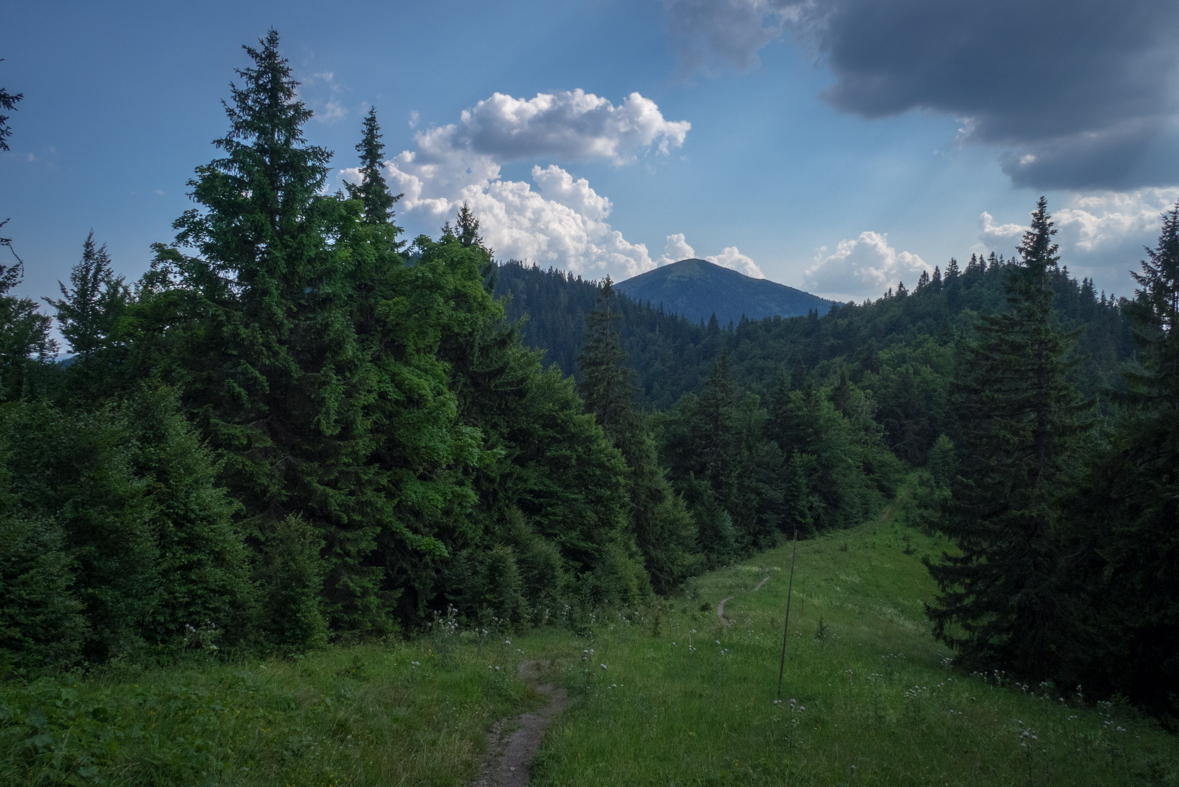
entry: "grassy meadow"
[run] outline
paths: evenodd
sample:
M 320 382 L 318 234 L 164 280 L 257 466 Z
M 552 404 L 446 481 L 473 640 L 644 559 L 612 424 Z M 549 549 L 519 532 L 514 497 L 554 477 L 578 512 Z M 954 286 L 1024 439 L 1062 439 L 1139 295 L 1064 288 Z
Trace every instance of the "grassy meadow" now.
M 430 635 L 406 642 L 331 649 L 294 659 L 230 663 L 202 658 L 164 669 L 107 668 L 24 685 L 8 684 L 0 694 L 0 784 L 303 785 L 463 785 L 475 777 L 490 725 L 541 703 L 541 698 L 515 675 L 521 659 L 554 659 L 547 675 L 569 689 L 570 706 L 551 726 L 532 769 L 534 785 L 1140 785 L 1179 785 L 1179 741 L 1123 703 L 1092 703 L 1072 687 L 1022 686 L 1001 675 L 964 675 L 928 632 L 922 605 L 935 591 L 920 559 L 945 545 L 905 525 L 900 511 L 875 523 L 799 543 L 781 700 L 775 703 L 791 552 L 789 544 L 692 581 L 682 596 L 641 609 L 598 613 L 571 627 L 546 627 L 524 635 L 468 630 L 442 620 Z M 725 627 L 716 616 L 716 603 L 728 597 Z
M 330 787 L 349 785 L 462 785 L 476 776 L 487 728 L 496 720 L 536 706 L 536 692 L 514 678 L 520 653 L 505 644 L 461 647 L 448 627 L 442 626 L 437 635 L 410 643 L 330 649 L 289 660 L 273 660 L 234 664 L 198 658 L 166 669 L 129 670 L 116 667 L 18 686 L 0 687 L 0 785 L 288 785 Z
M 786 785 L 1080 785 L 1179 784 L 1179 741 L 1123 704 L 1089 703 L 1074 688 L 1018 685 L 1001 674 L 968 675 L 954 669 L 950 653 L 929 635 L 922 604 L 936 590 L 919 558 L 938 554 L 945 544 L 904 526 L 902 513 L 894 518 L 799 543 L 781 700 L 775 703 L 791 554 L 789 545 L 698 579 L 686 597 L 656 610 L 605 620 L 581 646 L 594 651 L 585 670 L 578 663 L 566 664 L 563 677 L 575 701 L 550 730 L 532 783 L 542 785 Z M 725 612 L 732 625 L 722 626 L 714 611 L 718 600 L 729 597 Z M 750 591 L 767 575 L 771 579 L 755 593 Z

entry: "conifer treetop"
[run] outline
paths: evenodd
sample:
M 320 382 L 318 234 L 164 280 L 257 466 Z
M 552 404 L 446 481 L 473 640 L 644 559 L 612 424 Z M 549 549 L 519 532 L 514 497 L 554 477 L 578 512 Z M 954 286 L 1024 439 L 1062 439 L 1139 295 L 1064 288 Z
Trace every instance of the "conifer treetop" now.
M 364 203 L 364 223 L 375 225 L 393 223 L 393 206 L 403 195 L 391 195 L 382 173 L 384 145 L 381 141 L 382 137 L 377 119 L 375 107 L 371 107 L 363 123 L 363 136 L 361 142 L 356 145 L 356 149 L 360 156 L 362 181 L 358 184 L 345 184 L 349 195 L 353 199 L 361 199 Z

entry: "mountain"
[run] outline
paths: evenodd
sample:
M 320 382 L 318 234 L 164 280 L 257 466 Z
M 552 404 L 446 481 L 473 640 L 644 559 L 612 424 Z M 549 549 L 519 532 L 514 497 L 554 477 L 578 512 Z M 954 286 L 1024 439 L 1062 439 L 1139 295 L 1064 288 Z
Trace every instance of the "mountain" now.
M 833 302 L 787 286 L 763 279 L 755 279 L 701 259 L 686 259 L 617 283 L 616 288 L 638 302 L 649 302 L 657 308 L 661 303 L 667 313 L 685 315 L 691 321 L 708 320 L 714 312 L 721 326 L 740 322 L 742 316 L 754 320 L 775 316 L 789 317 L 806 315 L 813 310 L 823 316 L 834 306 Z

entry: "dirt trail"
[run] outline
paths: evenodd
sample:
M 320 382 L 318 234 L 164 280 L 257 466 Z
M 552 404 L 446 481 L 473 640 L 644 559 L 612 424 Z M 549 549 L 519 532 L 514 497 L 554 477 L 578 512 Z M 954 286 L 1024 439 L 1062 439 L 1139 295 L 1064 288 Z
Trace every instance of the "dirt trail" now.
M 724 612 L 725 604 L 734 597 L 728 597 L 720 601 L 717 607 L 717 615 L 723 625 L 731 625 L 731 621 L 727 620 L 724 616 Z M 770 577 L 766 576 L 749 592 L 755 592 L 761 588 L 769 579 Z
M 502 734 L 503 720 L 497 722 L 489 734 L 488 747 L 478 779 L 470 783 L 469 787 L 527 787 L 529 780 L 528 766 L 539 750 L 545 730 L 554 717 L 564 709 L 567 703 L 567 692 L 551 683 L 538 683 L 543 671 L 554 666 L 552 661 L 529 660 L 521 663 L 518 672 L 520 677 L 534 685 L 537 691 L 549 698 L 547 706 L 535 712 L 524 713 L 517 719 L 518 727 L 505 738 Z

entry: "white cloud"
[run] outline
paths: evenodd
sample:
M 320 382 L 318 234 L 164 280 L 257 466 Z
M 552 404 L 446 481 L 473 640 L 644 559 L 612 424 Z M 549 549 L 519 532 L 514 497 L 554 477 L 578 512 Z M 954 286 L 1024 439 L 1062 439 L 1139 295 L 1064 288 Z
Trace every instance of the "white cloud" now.
M 403 214 L 434 229 L 453 217 L 459 205 L 466 200 L 479 219 L 484 240 L 500 259 L 515 259 L 558 267 L 589 277 L 627 278 L 656 267 L 644 244 L 629 242 L 607 222 L 613 207 L 609 199 L 595 191 L 585 178 L 577 178 L 557 164 L 531 167 L 531 182 L 501 180 L 501 165 L 508 161 L 550 159 L 607 161 L 621 166 L 652 150 L 664 153 L 683 144 L 690 123 L 666 121 L 655 103 L 634 92 L 619 105 L 580 90 L 541 94 L 527 101 L 498 93 L 462 113 L 460 122 L 415 132 L 416 149 L 403 151 L 384 164 L 393 191 L 405 194 L 397 206 Z M 341 170 L 343 178 L 354 181 L 360 176 L 356 169 Z
M 907 278 L 910 291 L 922 272 L 932 272 L 932 268 L 917 255 L 906 251 L 899 252 L 887 244 L 887 235 L 865 230 L 857 239 L 840 241 L 834 253 L 827 254 L 827 247 L 821 247 L 813 260 L 813 265 L 804 274 L 804 287 L 810 292 L 839 300 L 857 299 L 863 297 L 877 297 Z
M 739 252 L 738 248 L 734 246 L 725 248 L 720 255 L 709 256 L 704 259 L 726 268 L 730 268 L 753 278 L 764 279 L 764 274 L 751 258 Z
M 577 179 L 557 165 L 533 166 L 530 174 L 537 189 L 527 182 L 506 180 L 499 178 L 500 166 L 488 156 L 455 156 L 430 164 L 421 163 L 415 152 L 406 151 L 386 164 L 386 176 L 404 196 L 398 206 L 411 215 L 438 225 L 451 218 L 465 200 L 479 218 L 482 237 L 500 259 L 517 259 L 542 265 L 553 265 L 594 279 L 609 274 L 617 279 L 628 278 L 656 267 L 644 245 L 630 243 L 605 221 L 613 207 L 608 199 L 596 193 L 584 178 Z M 345 176 L 352 181 L 358 177 L 357 170 L 345 170 Z
M 1154 246 L 1161 226 L 1161 214 L 1174 206 L 1179 198 L 1179 188 L 1150 188 L 1127 193 L 1115 192 L 1087 196 L 1075 195 L 1066 207 L 1055 214 L 1054 219 L 1059 229 L 1059 239 L 1080 253 L 1095 253 L 1120 247 L 1129 241 L 1139 248 L 1143 245 Z
M 692 247 L 686 243 L 685 235 L 682 233 L 672 234 L 667 236 L 664 252 L 658 262 L 660 266 L 669 264 L 686 259 L 695 258 L 697 254 Z
M 542 93 L 531 99 L 520 99 L 498 93 L 463 112 L 459 123 L 433 128 L 416 136 L 419 148 L 428 155 L 444 156 L 450 151 L 464 151 L 490 156 L 499 161 L 545 158 L 582 161 L 606 159 L 618 164 L 631 163 L 640 152 L 653 148 L 664 154 L 682 145 L 691 126 L 688 121 L 666 121 L 654 101 L 632 92 L 617 108 L 609 100 L 578 90 Z
M 734 246 L 725 248 L 720 255 L 712 255 L 699 257 L 693 248 L 687 243 L 683 232 L 667 236 L 664 252 L 656 264 L 662 266 L 686 259 L 695 258 L 703 259 L 718 265 L 735 270 L 753 278 L 765 278 L 764 274 L 751 258 L 741 253 L 738 248 Z
M 1027 226 L 1011 223 L 996 226 L 993 216 L 989 213 L 984 211 L 979 217 L 980 241 L 990 249 L 1014 245 L 1018 243 L 1023 234 L 1027 230 Z
M 329 100 L 317 111 L 314 117 L 322 122 L 331 123 L 347 116 L 348 112 L 337 100 Z
M 590 186 L 587 180 L 583 178 L 574 181 L 572 175 L 554 164 L 543 170 L 538 166 L 532 167 L 532 178 L 548 198 L 569 208 L 575 212 L 591 220 L 603 220 L 612 212 L 612 204 L 608 199 L 597 194 Z
M 411 129 L 415 129 L 418 125 L 420 121 L 420 114 L 418 110 L 413 110 L 410 114 L 408 124 Z
M 1126 294 L 1134 286 L 1126 271 L 1138 270 L 1138 261 L 1145 257 L 1143 247 L 1155 247 L 1161 225 L 1161 214 L 1172 208 L 1179 199 L 1179 188 L 1147 188 L 1129 192 L 1106 192 L 1098 194 L 1073 193 L 1066 198 L 1065 207 L 1050 212 L 1057 231 L 1055 238 L 1060 247 L 1061 263 L 1068 266 L 1073 276 L 1097 278 L 1100 286 Z M 1014 253 L 1026 227 L 1016 224 L 995 225 L 992 215 L 984 211 L 980 217 L 980 240 L 988 250 L 1008 255 Z

